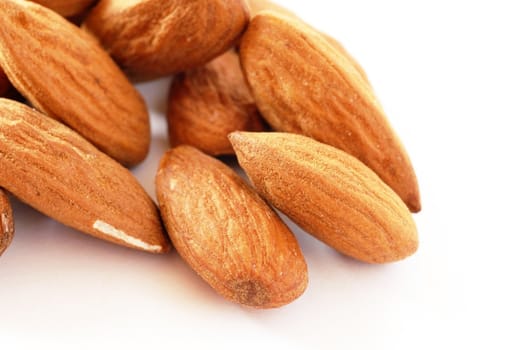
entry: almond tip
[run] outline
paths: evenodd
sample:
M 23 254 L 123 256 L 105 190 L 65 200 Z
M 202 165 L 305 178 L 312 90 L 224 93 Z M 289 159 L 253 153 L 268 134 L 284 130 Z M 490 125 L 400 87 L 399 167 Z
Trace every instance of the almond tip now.
M 420 212 L 422 208 L 421 203 L 419 196 L 414 196 L 408 200 L 407 203 L 406 203 L 411 213 L 418 213 Z
M 243 138 L 243 136 L 244 132 L 239 131 L 236 131 L 229 133 L 228 136 L 227 136 L 229 140 L 233 147 L 234 148 Z

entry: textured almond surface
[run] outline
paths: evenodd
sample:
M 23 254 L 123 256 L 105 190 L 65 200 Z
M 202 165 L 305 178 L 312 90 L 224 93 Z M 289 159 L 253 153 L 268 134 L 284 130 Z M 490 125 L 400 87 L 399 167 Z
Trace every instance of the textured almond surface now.
M 7 195 L 0 187 L 0 257 L 7 248 L 11 242 L 14 234 L 14 223 L 12 211 Z
M 147 109 L 143 100 L 139 94 L 107 54 L 91 37 L 59 15 L 46 8 L 28 1 L 19 1 L 1 0 L 0 8 L 0 62 L 11 82 L 31 103 L 34 107 L 48 115 L 66 124 L 90 141 L 101 150 L 125 165 L 134 165 L 143 160 L 148 152 L 150 141 L 150 129 Z
M 79 135 L 60 123 L 22 104 L 5 99 L 0 99 L 0 185 L 17 197 L 41 212 L 69 226 L 94 236 L 122 245 L 154 253 L 166 252 L 169 248 L 169 242 L 164 234 L 156 206 L 130 172 L 118 163 L 98 150 Z
M 171 88 L 168 109 L 168 116 L 169 133 L 171 145 L 189 144 L 211 155 L 234 154 L 233 149 L 227 137 L 228 134 L 234 131 L 262 131 L 264 127 L 253 98 L 245 81 L 239 62 L 238 54 L 233 51 L 229 51 L 205 66 L 189 71 L 174 79 Z
M 238 303 L 259 308 L 279 307 L 292 301 L 303 293 L 308 281 L 306 264 L 295 237 L 277 215 L 240 177 L 224 164 L 189 146 L 180 146 L 166 153 L 161 161 L 156 179 L 157 195 L 162 215 L 168 232 L 178 252 L 197 273 L 219 293 L 228 299 Z
M 418 243 L 416 227 L 408 208 L 394 192 L 373 172 L 357 159 L 342 151 L 304 136 L 284 133 L 258 133 L 236 132 L 229 136 L 237 154 L 239 162 L 260 194 L 304 229 L 321 240 L 344 254 L 369 263 L 386 263 L 402 259 L 414 253 L 417 249 Z
M 318 33 L 295 21 L 267 12 L 262 12 L 253 18 L 242 41 L 240 53 L 242 66 L 260 111 L 272 127 L 276 130 L 303 134 L 341 149 L 355 156 L 371 168 L 391 187 L 398 193 L 412 211 L 418 212 L 421 208 L 417 179 L 406 151 L 391 127 L 380 105 L 369 86 L 361 75 L 345 56 L 335 49 Z
M 202 65 L 223 53 L 238 39 L 248 22 L 249 16 L 244 0 L 136 0 L 127 2 L 120 0 L 101 0 L 91 12 L 84 23 L 85 28 L 97 36 L 102 44 L 127 73 L 138 78 L 147 79 L 179 72 Z
M 86 10 L 89 6 L 96 2 L 95 0 L 30 0 L 32 1 L 48 8 L 49 8 L 63 16 L 72 16 L 77 15 L 81 13 Z

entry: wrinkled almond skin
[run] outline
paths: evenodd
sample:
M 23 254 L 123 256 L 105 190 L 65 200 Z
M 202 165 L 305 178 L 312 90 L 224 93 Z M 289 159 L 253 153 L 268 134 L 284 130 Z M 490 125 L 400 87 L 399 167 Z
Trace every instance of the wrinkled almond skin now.
M 417 230 L 409 210 L 399 197 L 373 172 L 362 163 L 347 153 L 304 136 L 284 133 L 258 133 L 236 132 L 231 134 L 230 138 L 241 165 L 257 190 L 263 197 L 304 229 L 339 252 L 368 263 L 386 263 L 400 260 L 414 253 L 418 246 Z
M 170 245 L 164 233 L 157 208 L 141 186 L 127 169 L 100 151 L 79 135 L 64 125 L 20 103 L 5 99 L 0 99 L 0 185 L 24 202 L 50 217 L 66 225 L 99 238 L 125 246 L 154 253 L 161 253 L 169 250 Z
M 248 9 L 242 0 L 138 0 L 126 2 L 120 0 L 101 0 L 85 20 L 83 27 L 93 33 L 121 67 L 132 77 L 138 79 L 149 79 L 176 73 L 202 65 L 223 53 L 233 45 L 243 32 L 249 20 Z
M 274 211 L 235 173 L 224 164 L 190 146 L 179 146 L 165 154 L 160 164 L 156 180 L 156 188 L 161 214 L 174 246 L 185 261 L 212 287 L 227 299 L 245 305 L 257 308 L 270 308 L 277 307 L 290 303 L 303 293 L 307 285 L 307 267 L 295 237 Z
M 14 223 L 12 211 L 7 194 L 0 187 L 0 257 L 10 244 L 13 238 L 14 232 Z
M 30 0 L 33 2 L 37 3 L 50 9 L 65 17 L 74 16 L 80 14 L 86 10 L 90 6 L 96 2 L 96 0 Z
M 246 0 L 250 10 L 251 18 L 252 18 L 260 12 L 265 11 L 270 11 L 282 16 L 288 17 L 292 20 L 301 22 L 301 24 L 306 26 L 315 31 L 317 30 L 299 18 L 295 13 L 280 5 L 268 0 Z M 325 33 L 317 31 L 317 32 L 337 50 L 347 58 L 353 66 L 360 74 L 365 81 L 370 84 L 366 72 L 356 59 L 350 54 L 340 42 Z
M 0 63 L 12 84 L 37 109 L 71 127 L 104 152 L 125 165 L 130 166 L 137 164 L 145 158 L 148 152 L 150 143 L 150 128 L 147 109 L 142 98 L 125 76 L 107 54 L 96 42 L 93 38 L 53 11 L 32 2 L 3 0 L 0 5 Z
M 321 35 L 296 21 L 268 12 L 262 12 L 253 18 L 242 40 L 240 52 L 241 64 L 260 111 L 264 117 L 275 130 L 303 134 L 343 150 L 355 156 L 372 169 L 398 194 L 413 212 L 421 210 L 420 198 L 416 176 L 409 158 L 401 142 L 391 127 L 379 103 L 376 99 L 369 85 L 344 55 L 330 45 Z
M 167 116 L 171 146 L 185 144 L 193 146 L 210 155 L 218 155 L 235 154 L 228 139 L 228 134 L 234 131 L 264 131 L 264 125 L 259 114 L 254 100 L 245 81 L 239 62 L 238 54 L 233 51 L 229 51 L 204 66 L 189 71 L 174 79 L 170 91 Z

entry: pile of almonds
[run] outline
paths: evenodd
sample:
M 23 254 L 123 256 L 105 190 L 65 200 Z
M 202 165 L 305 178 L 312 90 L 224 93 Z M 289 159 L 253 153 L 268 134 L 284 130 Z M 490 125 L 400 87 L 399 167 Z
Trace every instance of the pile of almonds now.
M 0 187 L 51 218 L 90 235 L 128 247 L 154 253 L 168 253 L 172 243 L 182 258 L 215 290 L 229 300 L 257 308 L 280 307 L 302 295 L 308 283 L 307 265 L 296 239 L 272 207 L 278 209 L 306 231 L 343 254 L 368 263 L 389 263 L 414 254 L 418 245 L 417 231 L 411 213 L 421 209 L 417 180 L 406 151 L 387 120 L 363 69 L 336 40 L 304 23 L 293 13 L 266 0 L 105 0 L 47 1 L 0 0 Z M 166 152 L 159 165 L 156 178 L 157 207 L 128 169 L 146 159 L 150 145 L 150 122 L 146 104 L 130 81 L 144 81 L 164 76 L 174 76 L 168 99 L 168 131 L 172 148 Z M 13 217 L 6 192 L 0 189 L 0 255 L 14 237 Z M 235 154 L 254 187 L 250 186 L 228 166 L 212 156 Z

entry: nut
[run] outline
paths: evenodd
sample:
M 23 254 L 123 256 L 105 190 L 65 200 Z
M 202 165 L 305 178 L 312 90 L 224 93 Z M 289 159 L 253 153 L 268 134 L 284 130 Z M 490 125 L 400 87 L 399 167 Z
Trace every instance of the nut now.
M 184 144 L 191 145 L 211 155 L 235 154 L 227 137 L 228 134 L 234 131 L 263 131 L 264 127 L 253 98 L 245 81 L 239 62 L 238 54 L 232 50 L 228 52 L 202 67 L 184 73 L 173 80 L 169 97 L 167 117 L 168 121 L 170 141 L 173 146 Z
M 51 10 L 29 1 L 0 1 L 0 63 L 12 84 L 34 107 L 48 115 L 66 124 L 81 134 L 101 150 L 125 165 L 134 165 L 142 161 L 147 155 L 150 142 L 150 129 L 147 109 L 143 100 L 139 94 L 102 48 L 95 42 L 93 38 Z
M 240 164 L 257 190 L 264 198 L 294 221 L 305 230 L 342 253 L 365 262 L 374 263 L 385 263 L 400 260 L 412 254 L 417 250 L 418 242 L 416 227 L 409 210 L 399 197 L 373 172 L 354 157 L 340 150 L 300 135 L 281 133 L 261 133 L 235 132 L 229 135 Z
M 272 12 L 261 12 L 253 18 L 242 41 L 240 51 L 241 64 L 260 111 L 265 119 L 275 130 L 303 134 L 343 150 L 355 156 L 372 169 L 401 197 L 413 212 L 419 211 L 421 207 L 416 176 L 406 151 L 391 127 L 381 107 L 368 84 L 350 61 L 316 32 L 289 17 L 282 17 Z
M 79 135 L 60 123 L 20 103 L 5 99 L 0 99 L 0 185 L 24 202 L 50 217 L 71 227 L 99 238 L 129 247 L 154 253 L 161 253 L 169 250 L 170 244 L 164 234 L 156 206 L 130 172 L 115 161 L 98 150 Z
M 176 249 L 185 261 L 208 283 L 219 293 L 229 300 L 246 305 L 259 308 L 279 307 L 292 301 L 303 293 L 307 284 L 307 267 L 295 237 L 272 209 L 234 172 L 224 164 L 189 146 L 179 146 L 165 154 L 160 164 L 156 180 L 157 195 L 164 223 Z
M 93 33 L 121 67 L 130 75 L 139 79 L 148 79 L 179 72 L 202 65 L 228 50 L 244 31 L 249 19 L 247 8 L 242 0 L 141 0 L 126 2 L 119 0 L 101 0 L 88 16 L 83 27 Z

